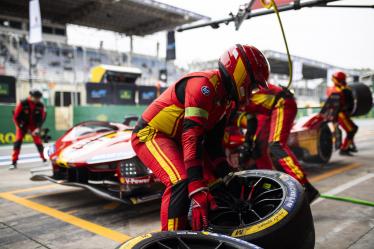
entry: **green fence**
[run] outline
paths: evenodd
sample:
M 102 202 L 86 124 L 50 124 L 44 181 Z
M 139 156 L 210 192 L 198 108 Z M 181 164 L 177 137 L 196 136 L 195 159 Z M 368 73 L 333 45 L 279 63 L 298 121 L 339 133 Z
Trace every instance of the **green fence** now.
M 140 115 L 147 106 L 78 106 L 73 108 L 73 125 L 84 121 L 91 120 L 111 121 L 116 122 L 122 122 L 126 115 Z M 0 145 L 11 144 L 15 141 L 15 127 L 12 120 L 12 112 L 14 108 L 14 105 L 0 105 Z M 47 106 L 47 117 L 44 126 L 49 128 L 52 139 L 55 140 L 65 132 L 60 130 L 56 130 L 55 117 L 55 108 L 51 106 Z M 299 108 L 297 116 L 298 118 L 318 112 L 320 108 Z M 359 119 L 370 118 L 374 118 L 374 108 L 367 115 L 359 117 Z M 31 136 L 27 135 L 24 142 L 31 142 L 32 140 Z
M 91 120 L 97 120 L 118 122 L 122 122 L 126 115 L 140 115 L 144 110 L 147 106 L 79 106 L 73 108 L 73 125 L 84 121 Z M 0 105 L 0 145 L 12 144 L 15 140 L 15 126 L 12 119 L 12 112 L 16 106 L 13 105 Z M 46 127 L 50 129 L 50 134 L 53 140 L 54 140 L 61 136 L 66 131 L 60 130 L 56 130 L 55 120 L 55 108 L 52 106 L 47 106 L 47 117 L 43 127 Z M 32 138 L 30 135 L 26 135 L 24 142 L 32 142 Z
M 112 106 L 82 106 L 74 107 L 73 114 L 73 120 L 74 124 L 89 120 L 111 121 L 114 122 L 122 122 L 125 116 L 130 115 L 139 115 L 139 117 L 147 106 L 142 105 L 138 106 Z
M 0 105 L 0 145 L 7 144 L 12 144 L 15 139 L 15 126 L 12 119 L 13 111 L 16 105 Z M 55 109 L 51 106 L 47 106 L 47 117 L 44 126 L 50 128 L 50 135 L 54 138 L 61 136 L 65 131 L 57 131 L 54 129 L 55 125 Z M 26 135 L 24 142 L 32 142 L 32 138 L 30 135 Z

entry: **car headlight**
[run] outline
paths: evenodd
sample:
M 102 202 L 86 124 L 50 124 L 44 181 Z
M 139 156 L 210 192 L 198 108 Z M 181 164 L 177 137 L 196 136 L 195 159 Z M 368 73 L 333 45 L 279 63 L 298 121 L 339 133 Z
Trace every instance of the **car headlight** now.
M 133 177 L 149 175 L 151 172 L 150 170 L 143 165 L 137 157 L 134 157 L 129 159 L 120 161 L 119 164 L 121 175 L 125 177 Z

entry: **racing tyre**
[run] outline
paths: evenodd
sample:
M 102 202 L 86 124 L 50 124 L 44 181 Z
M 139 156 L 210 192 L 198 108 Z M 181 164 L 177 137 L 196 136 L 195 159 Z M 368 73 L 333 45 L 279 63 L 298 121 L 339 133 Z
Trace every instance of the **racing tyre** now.
M 372 108 L 373 104 L 372 92 L 368 86 L 362 83 L 353 83 L 348 85 L 352 88 L 353 101 L 353 105 L 350 111 L 351 115 L 352 116 L 356 116 L 365 115 L 370 112 L 371 108 Z
M 307 163 L 320 164 L 324 165 L 324 164 L 328 163 L 332 155 L 333 151 L 333 136 L 331 131 L 327 123 L 325 123 L 321 125 L 319 132 L 318 141 L 318 146 L 317 144 L 318 150 L 318 154 L 314 156 L 311 156 L 303 158 L 303 161 Z
M 152 233 L 139 236 L 132 239 L 117 247 L 117 249 L 262 249 L 259 247 L 244 241 L 227 236 L 213 233 L 205 232 L 178 231 L 176 232 L 164 232 Z
M 215 193 L 211 191 L 216 200 L 219 207 L 217 210 L 211 212 L 209 218 L 209 231 L 217 233 L 224 234 L 250 242 L 267 249 L 314 249 L 315 237 L 313 220 L 308 200 L 300 183 L 290 176 L 281 172 L 265 170 L 251 170 L 236 173 L 244 187 L 237 193 Z

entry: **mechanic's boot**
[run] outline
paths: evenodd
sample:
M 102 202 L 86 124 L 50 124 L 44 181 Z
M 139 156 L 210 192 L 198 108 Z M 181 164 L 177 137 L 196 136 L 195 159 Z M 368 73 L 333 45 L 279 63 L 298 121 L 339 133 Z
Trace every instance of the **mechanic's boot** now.
M 320 195 L 319 191 L 310 183 L 308 182 L 304 184 L 305 192 L 309 201 L 310 205 L 315 199 L 317 199 Z
M 12 170 L 17 169 L 17 161 L 13 161 L 11 165 L 9 166 L 9 170 Z
M 353 153 L 352 155 L 349 149 L 343 150 L 341 148 L 339 154 L 342 156 L 353 156 Z
M 348 148 L 349 152 L 356 153 L 358 152 L 356 145 L 353 143 L 352 143 L 349 148 L 349 150 Z

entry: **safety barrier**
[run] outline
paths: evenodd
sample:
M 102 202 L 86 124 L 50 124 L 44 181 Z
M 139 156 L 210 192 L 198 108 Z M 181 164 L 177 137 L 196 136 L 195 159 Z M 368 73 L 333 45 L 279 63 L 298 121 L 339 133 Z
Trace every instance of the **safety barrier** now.
M 72 118 L 71 125 L 90 120 L 96 120 L 118 122 L 122 122 L 126 115 L 140 115 L 146 107 L 145 105 L 128 105 L 124 106 L 77 106 L 71 109 L 72 111 Z M 12 120 L 12 112 L 14 109 L 14 105 L 0 105 L 0 145 L 11 144 L 15 141 L 15 127 Z M 59 130 L 60 125 L 56 124 L 62 119 L 57 115 L 59 115 L 56 107 L 52 106 L 47 106 L 47 117 L 44 126 L 49 128 L 52 139 L 54 140 L 63 134 L 66 130 Z M 318 112 L 319 108 L 312 107 L 314 108 L 299 108 L 297 118 L 309 115 Z M 374 110 L 372 109 L 367 115 L 358 117 L 357 119 L 374 118 Z M 26 136 L 25 142 L 32 142 L 31 136 Z

